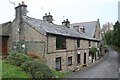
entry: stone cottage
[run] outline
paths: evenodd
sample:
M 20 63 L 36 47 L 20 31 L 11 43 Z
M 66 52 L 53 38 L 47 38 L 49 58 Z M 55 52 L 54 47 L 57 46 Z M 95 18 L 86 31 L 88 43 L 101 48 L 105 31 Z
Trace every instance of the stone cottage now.
M 75 29 L 71 29 L 70 27 L 70 23 L 67 18 L 66 21 L 63 21 L 61 26 L 53 23 L 53 16 L 49 13 L 50 14 L 45 14 L 45 16 L 43 16 L 43 20 L 32 18 L 28 16 L 27 15 L 27 5 L 23 4 L 25 3 L 23 1 L 21 5 L 20 3 L 15 9 L 16 10 L 15 19 L 11 22 L 4 23 L 0 25 L 1 34 L 0 34 L 2 39 L 2 43 L 0 43 L 2 46 L 1 51 L 2 49 L 2 54 L 6 54 L 10 51 L 17 51 L 25 53 L 34 52 L 38 54 L 42 57 L 46 59 L 47 65 L 51 68 L 57 70 L 65 71 L 69 71 L 77 69 L 79 69 L 84 66 L 82 65 L 87 65 L 91 63 L 89 59 L 89 49 L 90 45 L 93 45 L 97 47 L 95 48 L 99 48 L 100 39 L 96 38 L 89 37 L 85 35 L 84 36 L 81 32 L 77 32 Z
M 101 43 L 102 39 L 101 32 L 99 19 L 97 19 L 97 21 L 83 22 L 78 23 L 74 23 L 70 24 L 70 28 L 73 29 L 77 30 L 76 31 L 81 33 L 82 35 L 87 37 L 90 38 L 98 39 L 100 42 L 99 44 L 96 44 L 92 41 L 89 42 L 89 47 L 94 47 L 92 46 L 97 47 L 99 46 L 98 51 L 95 57 L 96 59 L 98 55 L 99 57 L 100 53 L 100 49 L 101 50 L 100 46 L 102 45 L 102 41 Z

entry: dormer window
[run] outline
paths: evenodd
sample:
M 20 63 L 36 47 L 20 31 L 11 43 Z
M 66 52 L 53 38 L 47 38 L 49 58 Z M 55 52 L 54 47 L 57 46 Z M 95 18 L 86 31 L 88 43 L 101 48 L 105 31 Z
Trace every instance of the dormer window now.
M 84 26 L 80 28 L 81 32 L 85 33 L 85 27 Z
M 94 39 L 95 37 L 95 33 L 93 37 Z
M 79 26 L 73 26 L 73 27 L 78 33 L 80 31 Z

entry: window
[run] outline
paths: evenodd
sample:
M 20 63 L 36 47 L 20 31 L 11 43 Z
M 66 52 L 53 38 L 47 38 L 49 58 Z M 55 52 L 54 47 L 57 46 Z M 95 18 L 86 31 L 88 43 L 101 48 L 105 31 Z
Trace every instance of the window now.
M 77 63 L 80 64 L 80 54 L 77 54 Z
M 72 56 L 70 57 L 68 57 L 68 66 L 72 65 Z
M 56 49 L 66 49 L 66 38 L 61 36 L 57 36 L 56 39 Z
M 57 57 L 56 60 L 56 69 L 57 71 L 61 70 L 61 57 Z
M 81 40 L 77 39 L 77 47 L 80 47 L 80 41 Z

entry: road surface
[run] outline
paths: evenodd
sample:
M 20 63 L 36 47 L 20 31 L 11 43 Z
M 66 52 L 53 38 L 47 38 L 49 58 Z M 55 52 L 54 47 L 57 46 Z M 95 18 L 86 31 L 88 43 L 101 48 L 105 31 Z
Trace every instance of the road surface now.
M 94 65 L 87 67 L 84 69 L 77 72 L 73 73 L 67 77 L 70 78 L 118 78 L 118 68 L 119 70 L 118 65 L 118 53 L 112 49 L 110 47 L 109 52 L 106 56 L 105 58 L 104 56 L 104 59 Z

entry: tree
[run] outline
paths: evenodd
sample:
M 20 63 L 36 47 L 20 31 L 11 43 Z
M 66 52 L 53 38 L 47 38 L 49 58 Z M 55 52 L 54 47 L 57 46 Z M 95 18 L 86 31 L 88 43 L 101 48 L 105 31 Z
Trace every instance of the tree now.
M 114 27 L 113 34 L 113 45 L 118 46 L 116 47 L 120 47 L 120 41 L 119 43 L 120 39 L 120 23 L 117 21 L 113 27 Z
M 105 40 L 106 44 L 112 44 L 112 39 L 113 31 L 111 30 L 109 31 L 107 31 L 104 35 Z
M 105 32 L 109 31 L 113 29 L 113 24 L 109 22 L 104 24 L 103 24 L 102 28 L 102 32 L 107 33 Z
M 107 44 L 111 44 L 116 46 L 119 47 L 120 47 L 120 41 L 119 43 L 120 39 L 120 23 L 117 21 L 115 24 L 114 26 L 113 24 L 113 28 L 115 29 L 107 31 L 106 32 L 104 35 L 105 40 Z

